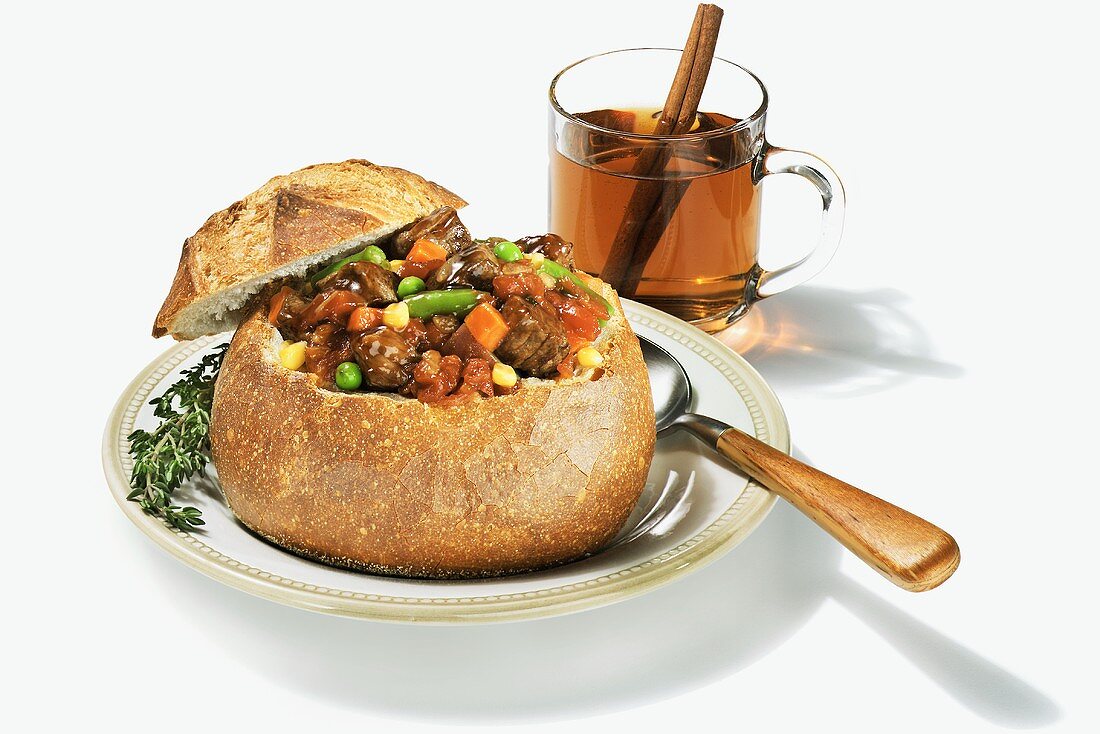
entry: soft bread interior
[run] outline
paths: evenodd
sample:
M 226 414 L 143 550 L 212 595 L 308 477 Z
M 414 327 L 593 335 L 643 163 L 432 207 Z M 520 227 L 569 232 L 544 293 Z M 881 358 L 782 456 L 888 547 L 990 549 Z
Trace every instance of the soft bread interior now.
M 252 298 L 270 285 L 282 281 L 302 278 L 316 267 L 338 260 L 360 250 L 393 234 L 400 227 L 393 225 L 388 225 L 374 230 L 363 236 L 341 242 L 325 250 L 309 255 L 232 287 L 219 291 L 180 310 L 168 329 L 180 339 L 193 339 L 206 334 L 215 334 L 234 330 L 251 310 Z
M 153 337 L 170 334 L 178 340 L 233 329 L 245 315 L 250 299 L 278 280 L 304 275 L 309 268 L 343 256 L 445 206 L 460 208 L 466 203 L 455 194 L 411 172 L 356 159 L 337 163 L 315 164 L 284 175 L 275 176 L 258 189 L 213 215 L 184 243 L 173 283 L 153 323 Z

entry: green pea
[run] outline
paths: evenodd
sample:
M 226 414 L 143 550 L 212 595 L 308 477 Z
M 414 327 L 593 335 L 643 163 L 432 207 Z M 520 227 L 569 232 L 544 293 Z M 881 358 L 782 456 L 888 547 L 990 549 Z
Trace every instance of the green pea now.
M 337 367 L 335 375 L 335 380 L 338 387 L 343 390 L 353 390 L 357 389 L 361 386 L 363 379 L 363 375 L 359 365 L 355 362 L 343 362 Z
M 383 250 L 375 245 L 369 245 L 359 254 L 362 260 L 383 266 L 387 265 L 387 259 Z
M 513 242 L 505 240 L 496 243 L 494 246 L 494 253 L 497 258 L 505 262 L 515 262 L 523 259 L 523 252 L 519 246 Z
M 425 290 L 426 286 L 425 282 L 421 278 L 414 276 L 409 276 L 402 279 L 399 284 L 397 289 L 397 293 L 400 298 L 404 299 L 410 296 Z

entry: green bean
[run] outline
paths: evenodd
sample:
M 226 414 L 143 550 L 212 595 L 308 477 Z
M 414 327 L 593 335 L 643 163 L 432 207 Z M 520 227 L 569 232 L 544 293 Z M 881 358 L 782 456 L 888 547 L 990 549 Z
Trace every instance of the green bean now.
M 369 262 L 388 268 L 388 262 L 384 252 L 378 247 L 374 245 L 369 245 L 361 251 L 343 259 L 323 269 L 311 277 L 311 282 L 316 283 L 339 271 L 343 267 L 354 262 Z
M 464 316 L 477 305 L 482 298 L 488 297 L 487 293 L 470 289 L 453 289 L 424 291 L 410 296 L 403 301 L 409 308 L 410 318 L 423 318 L 440 314 L 452 314 L 458 316 Z
M 603 306 L 606 310 L 609 316 L 613 316 L 615 312 L 614 309 L 606 299 L 587 285 L 582 279 L 568 268 L 555 261 L 549 259 L 545 259 L 540 267 L 541 271 L 546 273 L 556 280 L 567 278 L 595 301 Z

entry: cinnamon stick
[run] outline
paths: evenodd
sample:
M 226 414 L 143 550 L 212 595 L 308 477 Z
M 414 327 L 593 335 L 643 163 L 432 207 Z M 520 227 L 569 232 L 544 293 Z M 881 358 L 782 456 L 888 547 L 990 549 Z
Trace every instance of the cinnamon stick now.
M 669 162 L 669 145 L 649 145 L 642 147 L 630 174 L 638 180 L 627 207 L 601 276 L 624 296 L 634 295 L 640 282 L 642 273 L 687 187 L 688 182 L 665 179 L 665 170 Z M 713 4 L 700 4 L 698 8 L 675 75 L 655 130 L 655 135 L 677 135 L 687 133 L 694 123 L 713 58 L 723 11 Z

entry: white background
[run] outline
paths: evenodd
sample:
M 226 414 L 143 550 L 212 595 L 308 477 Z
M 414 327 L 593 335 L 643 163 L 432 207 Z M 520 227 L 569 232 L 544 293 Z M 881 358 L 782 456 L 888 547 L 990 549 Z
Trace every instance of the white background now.
M 761 731 L 985 731 L 1008 728 L 1097 731 L 1096 436 L 1097 101 L 1095 24 L 1068 4 L 729 2 L 718 52 L 755 70 L 770 87 L 769 139 L 827 157 L 846 182 L 849 205 L 844 243 L 828 270 L 810 284 L 761 304 L 753 323 L 762 340 L 746 352 L 786 405 L 798 455 L 941 524 L 958 538 L 965 558 L 956 576 L 936 591 L 916 596 L 893 588 L 785 506 L 727 558 L 645 597 L 571 617 L 480 628 L 412 628 L 324 617 L 248 597 L 178 565 L 131 526 L 108 495 L 99 465 L 100 434 L 110 407 L 132 375 L 168 346 L 147 336 L 186 237 L 210 214 L 277 174 L 314 162 L 363 157 L 416 170 L 475 202 L 463 216 L 478 234 L 540 232 L 545 227 L 546 83 L 567 62 L 612 47 L 682 44 L 695 4 L 664 3 L 319 3 L 36 4 L 7 8 L 0 35 L 3 72 L 3 244 L 7 260 L 5 385 L 4 628 L 5 719 L 80 727 L 99 721 L 116 731 L 221 729 L 418 731 L 449 724 L 518 724 L 534 730 L 603 731 L 635 727 Z M 780 264 L 807 247 L 816 225 L 814 195 L 799 181 L 768 181 L 764 264 Z

